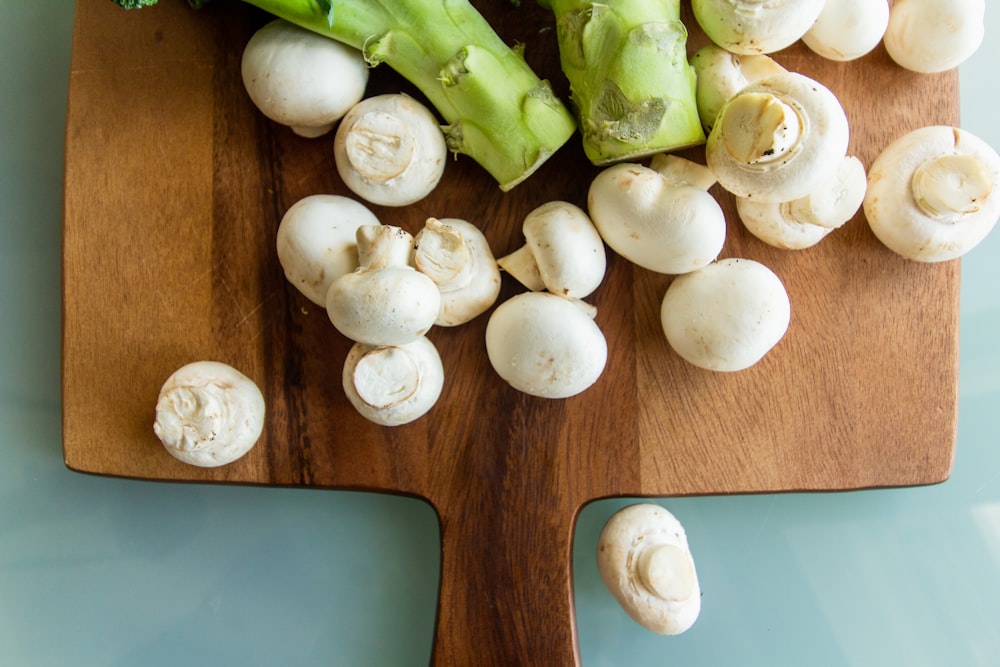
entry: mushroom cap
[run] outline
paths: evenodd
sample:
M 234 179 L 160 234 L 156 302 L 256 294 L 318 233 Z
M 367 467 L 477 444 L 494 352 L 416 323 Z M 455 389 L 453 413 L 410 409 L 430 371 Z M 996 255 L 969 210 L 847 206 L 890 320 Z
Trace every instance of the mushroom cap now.
M 699 367 L 714 371 L 739 371 L 754 365 L 777 344 L 786 332 L 790 322 L 790 302 L 782 280 L 764 264 L 749 259 L 727 258 L 696 271 L 676 278 L 667 289 L 661 305 L 661 321 L 668 343 L 685 360 Z
M 680 274 L 695 270 L 711 262 L 718 256 L 725 242 L 726 226 L 724 214 L 717 200 L 702 188 L 672 182 L 659 172 L 639 164 L 620 163 L 602 170 L 593 180 L 588 192 L 588 208 L 592 221 L 606 244 L 624 258 L 646 269 L 665 274 Z
M 337 121 L 362 99 L 367 85 L 369 69 L 360 50 L 322 36 L 281 19 L 276 19 L 263 26 L 249 39 L 242 56 L 241 73 L 244 86 L 251 100 L 262 113 L 275 122 L 289 126 L 298 134 L 307 137 L 316 137 L 329 132 Z
M 739 55 L 731 52 L 711 42 L 697 50 L 690 58 L 696 74 L 696 101 L 700 119 L 706 132 L 710 132 L 723 105 L 732 97 L 749 84 L 766 77 L 787 70 L 769 56 L 762 54 Z
M 277 255 L 287 280 L 313 303 L 324 306 L 330 284 L 339 277 L 359 268 L 356 238 L 357 229 L 364 225 L 380 225 L 379 220 L 367 207 L 353 199 L 337 195 L 316 194 L 305 197 L 291 206 L 282 218 L 276 236 Z
M 168 453 L 183 462 L 200 467 L 216 467 L 230 463 L 245 455 L 257 442 L 262 432 L 265 413 L 265 401 L 257 385 L 246 376 L 227 364 L 214 361 L 198 361 L 184 365 L 168 377 L 159 392 L 153 429 Z
M 501 286 L 500 270 L 485 235 L 473 224 L 465 220 L 454 218 L 435 219 L 431 218 L 417 235 L 413 257 L 416 268 L 434 281 L 440 293 L 440 310 L 435 323 L 440 326 L 457 326 L 468 322 L 488 310 L 498 298 Z
M 971 133 L 950 126 L 927 126 L 909 132 L 889 144 L 873 162 L 868 173 L 868 187 L 863 206 L 871 230 L 882 243 L 897 254 L 915 261 L 936 262 L 959 258 L 977 246 L 993 229 L 1000 214 L 1000 158 L 992 147 Z M 962 169 L 952 171 L 957 164 Z
M 802 37 L 802 42 L 817 55 L 834 61 L 848 61 L 857 59 L 872 51 L 881 41 L 889 23 L 890 8 L 887 0 L 832 0 L 826 2 L 818 18 L 812 26 Z
M 447 154 L 446 140 L 436 117 L 428 108 L 408 95 L 396 93 L 372 96 L 359 102 L 342 119 L 335 135 L 334 154 L 337 171 L 347 187 L 367 201 L 386 206 L 406 206 L 426 197 L 437 185 L 445 169 Z
M 595 383 L 603 372 L 607 358 L 607 345 L 605 337 L 586 309 L 579 302 L 546 292 L 527 292 L 515 296 L 501 304 L 491 315 L 486 327 L 485 340 L 489 361 L 499 376 L 520 392 L 544 398 L 566 398 L 580 393 Z
M 972 55 L 981 45 L 985 35 L 985 0 L 894 0 L 883 41 L 885 48 L 892 60 L 902 67 L 920 73 L 933 73 L 942 72 L 958 66 Z
M 847 151 L 849 140 L 848 119 L 837 97 L 827 88 L 815 80 L 795 72 L 784 72 L 760 80 L 746 87 L 724 105 L 706 143 L 706 159 L 722 187 L 736 196 L 774 202 L 790 201 L 807 195 L 832 176 Z
M 342 381 L 345 394 L 354 408 L 369 421 L 386 426 L 397 426 L 411 422 L 425 415 L 436 403 L 442 391 L 444 372 L 439 354 L 433 343 L 425 337 L 420 337 L 408 343 L 397 346 L 375 346 L 357 343 L 349 351 L 343 368 Z
M 576 205 L 563 201 L 549 201 L 529 212 L 523 223 L 523 232 L 528 247 L 536 262 L 542 282 L 548 291 L 569 298 L 583 298 L 594 292 L 603 280 L 606 269 L 606 255 L 603 240 L 586 212 Z
M 692 7 L 696 20 L 708 37 L 716 44 L 734 53 L 741 54 L 767 54 L 786 48 L 801 38 L 814 23 L 824 6 L 825 0 L 692 0 Z
M 599 573 L 606 586 L 630 617 L 647 629 L 660 634 L 677 635 L 689 629 L 698 618 L 701 608 L 701 594 L 695 566 L 684 528 L 674 515 L 662 507 L 651 503 L 641 503 L 628 506 L 614 514 L 604 527 L 598 541 L 597 560 Z

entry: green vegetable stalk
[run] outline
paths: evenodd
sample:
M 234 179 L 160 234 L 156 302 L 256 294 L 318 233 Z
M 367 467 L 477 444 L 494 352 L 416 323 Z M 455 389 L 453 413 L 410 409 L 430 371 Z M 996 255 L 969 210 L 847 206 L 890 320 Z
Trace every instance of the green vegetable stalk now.
M 468 0 L 242 0 L 273 15 L 361 50 L 371 66 L 385 62 L 418 88 L 448 123 L 443 127 L 450 151 L 468 155 L 485 168 L 506 192 L 526 178 L 571 137 L 577 127 L 572 116 L 547 83 L 539 79 L 520 54 L 506 45 Z M 125 8 L 155 4 L 156 0 L 112 0 Z M 191 4 L 202 4 L 208 0 L 196 0 Z
M 569 81 L 587 156 L 594 164 L 601 165 L 704 143 L 705 137 L 698 115 L 695 94 L 695 72 L 686 59 L 687 30 L 680 20 L 680 0 L 608 0 L 602 3 L 583 0 L 539 0 L 540 4 L 554 10 L 562 69 Z

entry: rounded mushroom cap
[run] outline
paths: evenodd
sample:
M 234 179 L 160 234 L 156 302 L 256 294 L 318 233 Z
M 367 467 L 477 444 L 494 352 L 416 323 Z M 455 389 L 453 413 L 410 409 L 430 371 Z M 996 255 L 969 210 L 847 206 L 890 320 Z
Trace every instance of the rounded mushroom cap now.
M 696 20 L 706 34 L 713 42 L 729 51 L 739 54 L 767 54 L 786 48 L 801 38 L 813 24 L 823 8 L 825 0 L 692 0 L 692 7 Z
M 961 257 L 979 244 L 993 229 L 1000 214 L 1000 193 L 995 192 L 1000 181 L 1000 158 L 991 146 L 968 132 L 950 126 L 929 126 L 906 133 L 887 146 L 871 165 L 868 175 L 868 188 L 863 205 L 869 225 L 876 237 L 891 250 L 911 260 L 927 262 L 947 261 Z
M 602 170 L 593 180 L 588 193 L 588 208 L 592 221 L 606 243 L 621 256 L 646 269 L 665 274 L 680 274 L 695 270 L 711 262 L 717 257 L 725 242 L 726 228 L 724 214 L 717 200 L 704 189 L 685 184 L 673 183 L 658 171 L 638 164 L 622 163 Z
M 529 212 L 523 223 L 523 232 L 528 247 L 537 264 L 541 280 L 549 292 L 570 298 L 583 298 L 594 292 L 603 280 L 606 269 L 606 256 L 603 240 L 586 212 L 571 203 L 560 201 L 550 201 Z
M 337 170 L 346 186 L 366 201 L 386 206 L 405 206 L 424 198 L 436 187 L 445 169 L 447 150 L 445 138 L 437 119 L 427 107 L 404 93 L 378 95 L 365 99 L 353 107 L 342 120 L 335 135 L 334 154 Z
M 659 634 L 676 635 L 688 630 L 696 621 L 701 609 L 701 594 L 695 566 L 684 528 L 671 512 L 655 504 L 643 503 L 629 506 L 615 513 L 605 525 L 599 538 L 597 557 L 599 573 L 606 586 L 626 612 L 637 622 L 648 629 Z
M 809 77 L 793 72 L 785 72 L 762 79 L 747 87 L 724 105 L 706 144 L 706 160 L 723 188 L 737 196 L 773 202 L 786 202 L 806 196 L 833 175 L 848 148 L 849 130 L 847 117 L 838 99 L 829 89 Z
M 369 69 L 360 50 L 322 36 L 281 19 L 276 19 L 260 28 L 249 40 L 242 55 L 241 74 L 245 88 L 250 98 L 260 111 L 271 120 L 290 127 L 301 136 L 316 137 L 329 132 L 337 121 L 362 99 L 367 85 Z
M 890 57 L 900 66 L 919 73 L 937 73 L 957 67 L 975 52 L 981 46 L 985 33 L 985 0 L 896 0 L 893 4 L 883 42 Z
M 374 346 L 358 343 L 352 346 L 345 361 L 342 377 L 343 388 L 350 403 L 365 419 L 384 426 L 396 426 L 412 422 L 427 413 L 436 403 L 442 391 L 444 374 L 441 359 L 435 346 L 424 336 L 398 346 Z
M 544 398 L 566 398 L 580 393 L 596 382 L 602 373 L 607 359 L 607 345 L 605 337 L 590 315 L 578 302 L 546 292 L 527 292 L 513 297 L 500 305 L 491 315 L 486 328 L 485 341 L 489 360 L 497 374 L 518 391 Z
M 785 68 L 770 57 L 762 54 L 737 55 L 713 43 L 699 48 L 691 57 L 691 62 L 696 74 L 696 101 L 700 119 L 706 132 L 710 132 L 723 105 L 748 85 L 763 78 L 785 71 Z
M 313 303 L 324 306 L 330 284 L 339 277 L 357 269 L 359 265 L 356 238 L 357 229 L 364 225 L 380 225 L 379 219 L 361 203 L 346 197 L 322 194 L 308 196 L 293 204 L 281 219 L 276 236 L 277 255 L 287 280 Z
M 768 268 L 755 260 L 728 258 L 709 265 L 695 272 L 678 277 L 668 288 L 661 304 L 661 321 L 668 343 L 682 358 L 699 367 L 715 371 L 739 371 L 754 365 L 777 344 L 784 335 L 790 322 L 790 302 L 782 280 Z
M 217 361 L 197 361 L 179 368 L 165 381 L 159 393 L 153 430 L 169 453 L 183 462 L 200 467 L 215 467 L 231 463 L 246 454 L 257 442 L 262 432 L 265 413 L 265 400 L 254 382 L 231 366 Z
M 838 61 L 850 61 L 861 57 L 872 51 L 881 41 L 889 23 L 890 8 L 887 0 L 832 0 L 826 2 L 817 20 L 802 37 L 803 43 L 816 54 L 828 59 Z
M 453 218 L 436 219 L 432 218 L 427 220 L 423 229 L 416 235 L 413 261 L 416 268 L 434 281 L 440 291 L 440 310 L 435 323 L 440 326 L 457 326 L 470 321 L 490 308 L 498 298 L 501 287 L 500 270 L 486 238 L 476 226 L 465 220 Z

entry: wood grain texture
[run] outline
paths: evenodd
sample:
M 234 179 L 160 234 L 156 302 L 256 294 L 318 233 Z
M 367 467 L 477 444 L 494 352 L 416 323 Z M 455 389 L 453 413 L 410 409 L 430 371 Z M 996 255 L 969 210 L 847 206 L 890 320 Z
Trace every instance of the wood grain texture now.
M 687 365 L 669 350 L 659 326 L 659 302 L 671 278 L 640 270 L 610 253 L 608 277 L 592 299 L 611 351 L 606 372 L 594 387 L 571 400 L 549 401 L 520 394 L 501 383 L 489 366 L 483 344 L 486 316 L 458 329 L 436 329 L 429 335 L 441 351 L 447 380 L 440 402 L 424 419 L 395 429 L 373 426 L 355 413 L 341 394 L 341 364 L 351 344 L 334 330 L 324 313 L 286 284 L 274 253 L 274 235 L 282 213 L 300 198 L 315 193 L 347 193 L 336 177 L 330 139 L 304 140 L 264 119 L 248 102 L 238 76 L 241 47 L 266 16 L 237 3 L 221 3 L 195 14 L 180 0 L 129 13 L 105 0 L 78 0 L 66 135 L 63 393 L 65 461 L 75 471 L 145 479 L 373 490 L 419 496 L 433 505 L 441 521 L 442 572 L 434 663 L 438 665 L 577 665 L 570 568 L 573 524 L 582 505 L 595 498 L 850 489 L 938 483 L 948 478 L 956 438 L 959 264 L 921 265 L 899 259 L 874 240 L 861 214 L 814 249 L 790 253 L 769 248 L 742 230 L 730 198 L 716 187 L 730 225 L 723 256 L 760 259 L 782 277 L 791 295 L 792 321 L 787 336 L 760 364 L 736 374 L 711 373 Z M 199 470 L 167 455 L 150 429 L 157 392 L 171 371 L 196 359 L 219 359 L 240 369 L 260 384 L 269 406 L 265 434 L 248 456 L 224 468 Z M 852 64 L 826 62 L 797 45 L 775 56 L 784 66 L 818 78 L 840 96 L 852 124 L 851 150 L 867 165 L 890 140 L 921 125 L 958 123 L 957 74 L 915 75 L 894 66 L 881 49 Z M 479 167 L 462 157 L 448 164 L 444 182 L 430 198 L 404 209 L 373 208 L 382 221 L 416 232 L 428 216 L 465 218 L 481 226 L 498 256 L 520 245 L 520 222 L 531 208 L 556 198 L 583 205 L 593 169 L 575 139 L 527 182 L 504 195 Z M 565 96 L 549 15 L 530 4 L 477 3 L 507 41 L 524 43 L 528 61 Z M 415 91 L 388 70 L 373 71 L 371 92 Z M 705 42 L 684 6 L 693 49 Z M 506 278 L 501 299 L 519 290 Z

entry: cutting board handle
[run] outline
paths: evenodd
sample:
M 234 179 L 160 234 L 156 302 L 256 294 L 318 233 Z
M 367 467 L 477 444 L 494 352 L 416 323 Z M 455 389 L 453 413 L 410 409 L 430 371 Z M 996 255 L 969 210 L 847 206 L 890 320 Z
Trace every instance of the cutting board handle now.
M 572 540 L 576 509 L 549 505 L 547 498 L 513 508 L 502 505 L 482 511 L 469 507 L 449 513 L 440 512 L 442 545 L 441 578 L 432 667 L 502 667 L 540 665 L 547 667 L 577 667 L 579 663 L 572 589 Z

